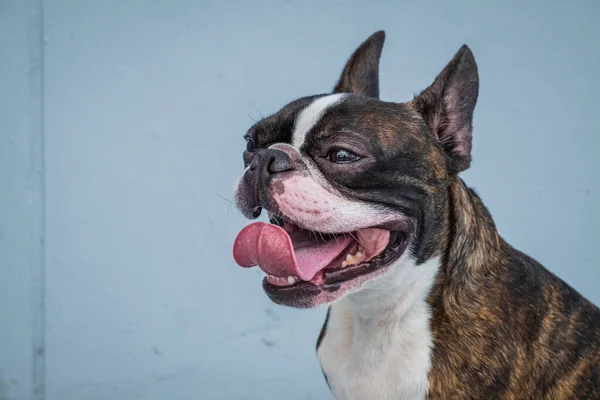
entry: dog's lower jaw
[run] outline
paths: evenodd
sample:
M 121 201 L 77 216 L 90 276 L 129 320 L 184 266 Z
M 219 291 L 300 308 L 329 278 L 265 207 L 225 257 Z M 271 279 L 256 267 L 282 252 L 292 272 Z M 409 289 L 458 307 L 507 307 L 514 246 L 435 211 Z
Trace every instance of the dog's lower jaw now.
M 327 323 L 317 351 L 320 363 L 329 385 L 336 399 L 354 400 L 365 399 L 423 399 L 427 395 L 432 343 L 432 336 L 427 298 L 439 268 L 439 258 L 433 258 L 419 265 L 407 257 L 402 257 L 384 277 L 368 284 L 360 291 L 343 298 L 331 306 Z

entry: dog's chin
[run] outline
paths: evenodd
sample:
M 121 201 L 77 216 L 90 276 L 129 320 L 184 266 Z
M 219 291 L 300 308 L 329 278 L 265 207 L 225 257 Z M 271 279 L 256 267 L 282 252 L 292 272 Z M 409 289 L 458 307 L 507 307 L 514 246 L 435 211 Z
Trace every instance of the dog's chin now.
M 389 239 L 384 249 L 370 259 L 364 261 L 341 266 L 339 264 L 339 260 L 344 258 L 345 254 L 341 254 L 341 258 L 336 259 L 337 265 L 328 266 L 322 269 L 309 281 L 299 280 L 291 284 L 277 277 L 267 275 L 262 282 L 264 291 L 273 302 L 280 305 L 297 308 L 314 308 L 332 303 L 348 295 L 359 291 L 374 282 L 385 277 L 385 275 L 393 269 L 399 267 L 410 246 L 412 236 L 407 224 L 401 221 L 397 221 L 377 228 L 382 229 L 389 228 Z M 312 231 L 320 240 L 336 240 L 335 236 L 344 235 L 357 236 L 357 232 L 348 232 L 336 234 L 323 234 Z M 281 226 L 291 223 L 272 218 L 271 222 Z

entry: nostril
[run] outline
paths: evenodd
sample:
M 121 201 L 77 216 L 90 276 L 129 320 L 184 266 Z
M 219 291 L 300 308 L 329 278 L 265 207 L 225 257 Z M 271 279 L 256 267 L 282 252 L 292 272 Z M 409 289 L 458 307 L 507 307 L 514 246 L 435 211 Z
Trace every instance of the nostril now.
M 268 168 L 269 172 L 273 174 L 288 171 L 293 169 L 289 157 L 284 153 L 281 155 L 278 154 L 273 156 L 270 161 Z
M 253 156 L 251 161 L 249 165 L 249 169 L 252 171 L 253 171 L 258 167 L 259 163 L 258 157 Z
M 252 214 L 253 218 L 258 218 L 260 216 L 262 209 L 261 207 L 254 207 L 252 210 Z

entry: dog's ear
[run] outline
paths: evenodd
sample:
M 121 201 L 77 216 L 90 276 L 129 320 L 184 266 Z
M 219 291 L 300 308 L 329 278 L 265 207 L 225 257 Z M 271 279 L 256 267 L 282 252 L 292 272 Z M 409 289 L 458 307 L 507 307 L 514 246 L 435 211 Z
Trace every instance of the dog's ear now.
M 378 31 L 365 40 L 355 51 L 346 63 L 341 76 L 332 93 L 350 93 L 363 96 L 375 98 L 379 98 L 379 62 L 385 39 L 385 31 Z
M 448 168 L 451 173 L 457 174 L 467 169 L 471 161 L 472 133 L 472 123 L 474 110 L 478 96 L 479 86 L 478 70 L 473 54 L 467 46 L 463 45 L 454 57 L 438 76 L 430 87 L 426 89 L 411 102 L 421 114 L 430 128 L 440 141 L 447 155 L 448 161 Z

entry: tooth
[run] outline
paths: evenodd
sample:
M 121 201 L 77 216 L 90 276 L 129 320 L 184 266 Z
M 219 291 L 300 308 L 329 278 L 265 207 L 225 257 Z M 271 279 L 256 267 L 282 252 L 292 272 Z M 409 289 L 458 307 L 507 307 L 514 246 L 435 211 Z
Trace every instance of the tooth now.
M 353 255 L 348 254 L 346 258 L 346 261 L 348 265 L 356 264 L 360 259 L 362 255 L 362 253 L 358 252 L 357 254 Z
M 342 268 L 344 268 L 349 264 L 345 261 L 343 261 L 342 264 Z
M 288 276 L 287 280 L 289 285 L 293 285 L 295 282 L 295 278 L 292 276 Z

